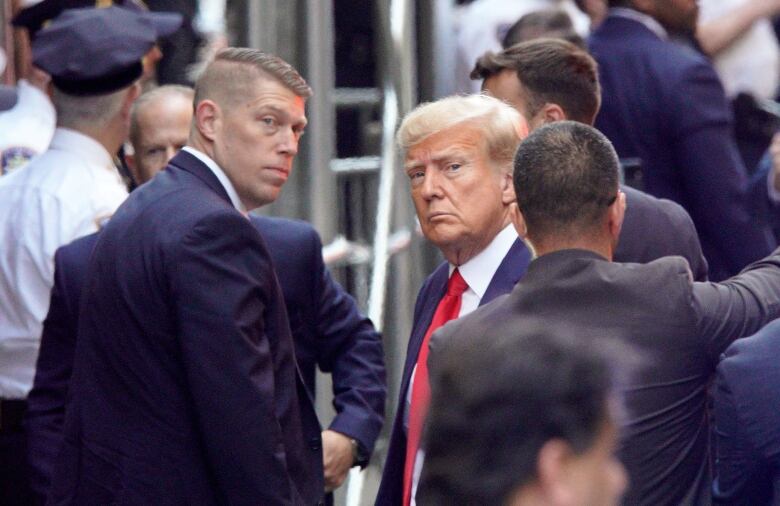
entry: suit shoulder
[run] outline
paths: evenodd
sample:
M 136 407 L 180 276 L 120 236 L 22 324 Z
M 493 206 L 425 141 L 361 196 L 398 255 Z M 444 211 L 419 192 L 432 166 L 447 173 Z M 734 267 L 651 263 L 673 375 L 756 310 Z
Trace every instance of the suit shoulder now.
M 668 199 L 659 198 L 639 190 L 626 186 L 620 189 L 625 193 L 628 207 L 633 208 L 641 212 L 654 214 L 655 219 L 660 218 L 665 219 L 670 224 L 681 224 L 685 225 L 692 224 L 692 220 L 686 210 L 679 204 Z
M 665 276 L 687 276 L 692 283 L 693 279 L 688 262 L 684 257 L 678 256 L 666 256 L 644 264 L 609 264 L 612 265 L 619 265 L 627 272 L 635 274 L 638 277 L 648 278 L 649 281 L 654 277 L 659 279 Z
M 266 216 L 250 215 L 250 221 L 266 238 L 283 240 L 287 241 L 294 240 L 303 240 L 308 241 L 315 240 L 321 242 L 319 234 L 311 224 L 302 220 Z
M 57 249 L 55 256 L 55 264 L 69 266 L 75 263 L 81 264 L 86 262 L 95 246 L 99 237 L 99 231 L 85 236 L 81 237 Z

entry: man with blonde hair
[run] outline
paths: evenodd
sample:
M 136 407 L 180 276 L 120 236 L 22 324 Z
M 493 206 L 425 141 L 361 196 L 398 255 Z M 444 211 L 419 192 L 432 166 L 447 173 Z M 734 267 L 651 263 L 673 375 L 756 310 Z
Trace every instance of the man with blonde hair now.
M 420 106 L 406 116 L 397 134 L 397 142 L 404 158 L 404 169 L 409 179 L 412 198 L 423 233 L 442 253 L 447 260 L 429 276 L 418 294 L 397 409 L 387 459 L 377 500 L 378 505 L 413 504 L 417 478 L 422 465 L 423 453 L 420 449 L 420 438 L 429 396 L 426 361 L 429 337 L 434 330 L 450 320 L 464 315 L 510 290 L 523 274 L 531 258 L 530 252 L 511 224 L 516 208 L 512 177 L 513 155 L 520 141 L 527 133 L 527 125 L 519 113 L 501 101 L 484 95 L 450 97 Z
M 102 231 L 93 251 L 82 295 L 77 342 L 62 442 L 49 492 L 50 503 L 101 504 L 319 504 L 324 494 L 321 430 L 308 393 L 298 373 L 283 296 L 264 239 L 246 217 L 246 212 L 275 200 L 288 176 L 306 121 L 304 105 L 312 91 L 296 70 L 278 57 L 254 49 L 228 48 L 219 53 L 196 85 L 194 113 L 188 143 L 156 177 L 133 192 Z

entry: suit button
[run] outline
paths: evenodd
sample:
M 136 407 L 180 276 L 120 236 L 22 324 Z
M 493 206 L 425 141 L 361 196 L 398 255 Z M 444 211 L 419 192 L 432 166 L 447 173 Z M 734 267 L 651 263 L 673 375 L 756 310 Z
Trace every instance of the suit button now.
M 318 436 L 309 440 L 309 445 L 312 451 L 317 451 L 321 449 L 321 440 Z

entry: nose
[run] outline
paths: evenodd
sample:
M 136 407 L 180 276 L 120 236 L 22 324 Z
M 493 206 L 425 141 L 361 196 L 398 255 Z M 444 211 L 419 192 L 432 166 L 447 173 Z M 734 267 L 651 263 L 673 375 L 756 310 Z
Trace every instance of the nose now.
M 441 187 L 439 179 L 439 173 L 434 166 L 426 170 L 420 188 L 420 195 L 426 200 L 431 200 L 441 196 Z
M 280 153 L 291 157 L 296 155 L 298 151 L 299 135 L 291 128 L 285 128 L 280 133 L 281 137 L 279 141 L 278 149 Z

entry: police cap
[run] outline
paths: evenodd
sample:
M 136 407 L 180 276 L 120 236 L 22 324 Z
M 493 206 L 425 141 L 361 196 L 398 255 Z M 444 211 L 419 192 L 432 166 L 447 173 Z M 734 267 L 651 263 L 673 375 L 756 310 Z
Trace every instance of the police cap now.
M 64 12 L 38 33 L 32 45 L 33 64 L 51 75 L 53 84 L 63 92 L 74 95 L 96 95 L 109 93 L 127 87 L 142 75 L 142 58 L 156 44 L 156 32 L 151 19 L 146 13 L 115 7 L 101 8 L 70 9 Z
M 13 18 L 11 22 L 13 26 L 27 28 L 30 40 L 34 40 L 38 32 L 61 13 L 66 10 L 71 9 L 93 7 L 102 8 L 114 6 L 123 8 L 138 12 L 145 12 L 151 18 L 157 32 L 157 37 L 165 37 L 176 31 L 182 24 L 183 18 L 181 14 L 170 12 L 150 12 L 142 0 L 42 0 L 42 1 L 19 11 Z

